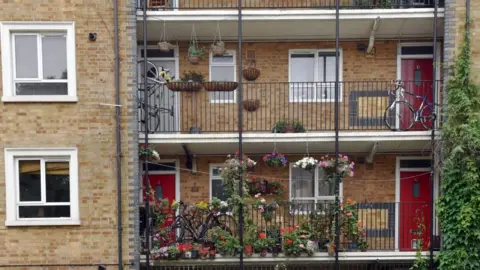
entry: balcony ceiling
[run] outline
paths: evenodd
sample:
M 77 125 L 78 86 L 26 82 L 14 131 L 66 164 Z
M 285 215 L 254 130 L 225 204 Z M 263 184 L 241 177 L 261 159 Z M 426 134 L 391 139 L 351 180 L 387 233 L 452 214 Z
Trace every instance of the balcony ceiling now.
M 430 149 L 430 137 L 431 133 L 427 131 L 414 131 L 412 132 L 341 132 L 339 140 L 340 142 L 340 151 L 344 153 L 369 153 L 375 143 L 379 144 L 377 151 L 378 153 L 405 152 L 428 152 Z M 275 143 L 277 151 L 290 154 L 303 154 L 306 150 L 306 141 L 309 140 L 309 153 L 331 153 L 335 151 L 334 146 L 335 138 L 333 132 L 325 132 L 321 133 L 302 133 L 278 134 L 274 137 L 271 133 L 248 133 L 243 135 L 243 148 L 245 153 L 252 154 L 264 154 L 273 151 Z M 149 135 L 149 139 L 150 143 L 155 144 L 158 150 L 161 155 L 184 155 L 184 150 L 182 145 L 186 145 L 192 154 L 207 155 L 224 155 L 230 153 L 234 153 L 238 148 L 238 134 L 233 133 L 229 134 L 198 134 L 194 135 L 186 134 L 159 134 Z M 138 142 L 143 143 L 143 134 Z M 215 147 L 211 147 L 214 143 Z
M 243 37 L 245 41 L 280 40 L 330 40 L 335 38 L 335 14 L 330 10 L 324 10 L 322 14 L 302 14 L 301 10 L 293 14 L 283 12 L 275 16 L 271 15 L 260 16 L 256 15 L 245 15 L 243 22 Z M 358 14 L 350 13 L 346 14 L 342 13 L 340 25 L 340 39 L 368 39 L 375 18 L 380 16 L 380 22 L 375 38 L 380 39 L 413 38 L 433 38 L 433 12 L 421 12 L 414 10 L 404 14 L 402 12 L 392 13 L 393 9 L 383 13 L 378 10 L 369 10 L 370 13 L 362 12 Z M 212 41 L 218 21 L 220 23 L 222 39 L 236 41 L 238 37 L 238 24 L 237 17 L 233 15 L 204 16 L 168 15 L 176 12 L 163 12 L 164 16 L 149 14 L 147 28 L 148 41 L 158 41 L 163 30 L 164 20 L 169 40 L 175 41 L 189 40 L 193 23 L 195 23 L 197 38 L 201 41 Z M 439 38 L 443 36 L 443 12 L 440 11 L 438 21 Z M 143 40 L 143 22 L 139 21 L 137 25 L 137 34 L 138 40 Z M 181 14 L 189 12 L 185 11 Z M 139 16 L 139 20 L 143 18 Z

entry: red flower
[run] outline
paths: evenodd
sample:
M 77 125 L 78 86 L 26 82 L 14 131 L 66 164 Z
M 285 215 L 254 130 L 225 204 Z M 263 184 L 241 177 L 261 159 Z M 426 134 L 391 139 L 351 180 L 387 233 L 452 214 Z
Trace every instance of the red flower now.
M 260 233 L 258 237 L 261 239 L 265 239 L 266 238 L 266 234 L 262 232 L 263 233 Z
M 224 239 L 225 238 L 222 234 L 222 236 L 220 236 L 220 239 Z
M 293 232 L 294 228 L 293 230 L 293 227 L 289 227 L 289 231 L 290 233 Z
M 366 236 L 366 233 L 364 232 L 363 231 L 362 236 Z
M 238 157 L 239 153 L 239 151 L 238 149 L 235 153 L 235 155 L 237 155 Z
M 281 233 L 285 233 L 286 229 L 285 228 L 281 228 L 280 231 Z
M 353 212 L 349 212 L 345 215 L 350 216 L 354 215 L 351 213 Z
M 293 244 L 293 241 L 289 239 L 287 239 L 286 243 L 289 245 Z
M 221 244 L 224 245 L 226 244 L 226 241 L 222 241 Z
M 300 228 L 298 224 L 297 226 L 296 224 L 295 229 L 299 229 Z

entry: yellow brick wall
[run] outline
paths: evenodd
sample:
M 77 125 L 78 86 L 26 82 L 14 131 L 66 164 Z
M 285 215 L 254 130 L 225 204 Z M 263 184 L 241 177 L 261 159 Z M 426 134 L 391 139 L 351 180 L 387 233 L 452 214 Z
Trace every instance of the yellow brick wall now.
M 117 263 L 117 242 L 115 140 L 115 107 L 98 105 L 99 102 L 115 104 L 114 64 L 113 1 L 61 0 L 35 1 L 16 0 L 1 2 L 0 21 L 74 21 L 76 38 L 76 67 L 78 103 L 0 103 L 0 263 L 0 268 L 10 265 L 33 265 L 104 264 L 108 265 Z M 3 149 L 7 147 L 36 147 L 40 148 L 61 147 L 78 147 L 79 163 L 79 202 L 81 226 L 29 227 L 5 227 L 5 170 Z M 135 156 L 128 153 L 128 141 L 132 139 L 132 133 L 127 132 L 126 128 L 133 114 L 128 102 L 131 98 L 129 85 L 134 74 L 130 70 L 129 58 L 135 42 L 125 29 L 133 17 L 131 8 L 127 6 L 134 2 L 128 0 L 119 0 L 119 24 L 120 30 L 121 84 L 121 104 L 125 105 L 121 108 L 123 147 L 122 177 L 123 219 L 123 256 L 126 263 L 131 259 L 129 249 L 129 234 L 133 232 L 133 223 L 128 220 L 133 214 L 129 208 L 129 201 L 132 161 Z M 88 32 L 96 32 L 98 36 L 96 43 L 88 41 Z M 64 269 L 68 267 L 52 267 L 42 267 L 41 269 Z M 0 80 L 0 96 L 2 93 L 2 84 Z M 40 269 L 32 267 L 26 267 L 22 269 Z M 97 269 L 92 266 L 83 269 Z M 4 67 L 0 67 L 0 74 Z
M 269 129 L 279 120 L 300 120 L 309 129 L 333 129 L 334 113 L 334 102 L 292 103 L 288 101 L 289 91 L 288 81 L 289 63 L 289 49 L 331 49 L 336 47 L 334 41 L 322 41 L 320 42 L 294 42 L 246 43 L 243 48 L 243 67 L 247 67 L 246 53 L 251 50 L 255 51 L 256 59 L 256 67 L 260 70 L 261 74 L 254 84 L 246 81 L 243 90 L 244 99 L 260 99 L 260 108 L 254 112 L 244 112 L 244 129 L 248 130 Z M 397 63 L 397 41 L 387 40 L 385 41 L 376 41 L 376 56 L 368 56 L 357 50 L 357 42 L 344 41 L 340 43 L 343 53 L 343 80 L 348 82 L 342 86 L 342 101 L 340 105 L 340 129 L 356 129 L 349 122 L 349 95 L 351 91 L 388 91 L 389 81 L 396 79 Z M 180 128 L 184 131 L 195 125 L 200 126 L 203 131 L 232 131 L 237 129 L 237 104 L 213 104 L 209 102 L 208 92 L 202 90 L 196 93 L 182 93 L 180 98 L 181 116 Z M 187 71 L 195 71 L 204 75 L 207 81 L 209 78 L 209 61 L 208 56 L 197 65 L 190 64 L 187 57 L 188 43 L 180 43 L 180 75 Z M 385 98 L 371 98 L 368 102 L 377 104 L 377 109 L 368 109 L 368 116 L 383 117 L 383 112 L 389 100 Z M 237 43 L 226 43 L 227 49 L 237 49 Z M 365 84 L 354 82 L 359 81 L 375 81 L 382 81 L 378 83 L 372 82 Z

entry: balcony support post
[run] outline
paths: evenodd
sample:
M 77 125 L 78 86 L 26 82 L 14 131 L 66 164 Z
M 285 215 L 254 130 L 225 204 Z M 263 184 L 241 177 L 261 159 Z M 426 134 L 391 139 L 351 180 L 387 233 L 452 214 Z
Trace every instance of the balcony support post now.
M 242 137 L 243 131 L 243 108 L 241 104 L 243 99 L 242 72 L 242 40 L 243 36 L 242 7 L 242 0 L 238 0 L 238 68 L 238 83 L 237 96 L 238 118 L 238 148 L 240 159 L 243 159 L 243 141 Z M 243 233 L 244 226 L 243 213 L 243 205 L 239 209 L 239 243 L 242 248 L 244 244 Z M 240 198 L 243 198 L 243 171 L 240 171 L 239 184 L 239 194 Z M 244 270 L 244 262 L 243 249 L 240 253 L 240 262 L 239 269 Z
M 334 115 L 335 137 L 335 203 L 336 210 L 335 215 L 335 269 L 338 270 L 340 269 L 339 260 L 339 254 L 338 252 L 340 247 L 339 245 L 340 239 L 339 232 L 340 234 L 339 223 L 339 207 L 340 203 L 339 198 L 339 184 L 340 179 L 338 174 L 339 152 L 339 87 L 339 33 L 340 29 L 339 22 L 339 16 L 340 0 L 336 0 L 336 33 L 335 42 L 336 46 L 335 69 L 335 92 Z
M 144 198 L 145 202 L 145 240 L 147 250 L 146 255 L 146 269 L 149 270 L 150 268 L 150 230 L 151 232 L 150 223 L 150 206 L 149 204 L 150 198 Z M 148 60 L 147 55 L 147 0 L 143 0 L 143 37 L 144 59 L 146 61 Z M 144 104 L 145 112 L 147 112 L 149 105 L 149 100 L 147 88 L 147 83 L 148 83 L 146 74 L 148 73 L 147 64 L 144 64 L 143 69 L 143 73 L 144 95 L 143 100 Z M 146 150 L 144 158 L 145 162 L 144 175 L 145 191 L 147 195 L 150 194 L 150 191 L 148 166 L 146 162 L 148 159 L 148 157 Z M 148 147 L 149 141 L 149 132 L 148 117 L 148 113 L 145 113 L 144 116 L 144 137 L 144 147 Z
M 429 262 L 431 270 L 435 269 L 434 262 L 434 256 L 433 252 L 434 248 L 434 232 L 436 225 L 434 222 L 434 217 L 435 213 L 434 209 L 435 175 L 435 171 L 436 167 L 435 162 L 436 151 L 435 132 L 437 118 L 432 121 L 431 134 L 431 143 L 432 149 L 431 158 L 430 193 L 431 193 L 430 204 L 430 220 L 427 222 L 430 222 L 430 228 L 429 237 L 430 241 L 429 256 Z M 434 0 L 434 9 L 433 44 L 433 65 L 432 104 L 432 112 L 437 114 L 435 106 L 436 102 L 437 84 L 437 67 L 439 63 L 437 63 L 437 56 L 438 52 L 437 43 L 437 39 L 438 31 L 437 33 L 438 9 L 438 0 Z

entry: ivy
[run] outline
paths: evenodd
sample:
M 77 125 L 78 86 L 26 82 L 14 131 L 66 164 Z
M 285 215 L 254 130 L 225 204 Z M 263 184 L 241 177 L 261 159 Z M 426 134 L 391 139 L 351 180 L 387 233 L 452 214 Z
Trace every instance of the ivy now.
M 464 43 L 456 62 L 452 75 L 447 85 L 446 99 L 447 103 L 446 114 L 448 118 L 443 127 L 442 137 L 443 143 L 443 153 L 445 158 L 443 172 L 442 194 L 438 201 L 437 212 L 443 237 L 443 243 L 439 258 L 439 270 L 463 269 L 468 270 L 480 269 L 480 108 L 479 87 L 471 81 L 470 34 L 468 27 L 465 32 Z

